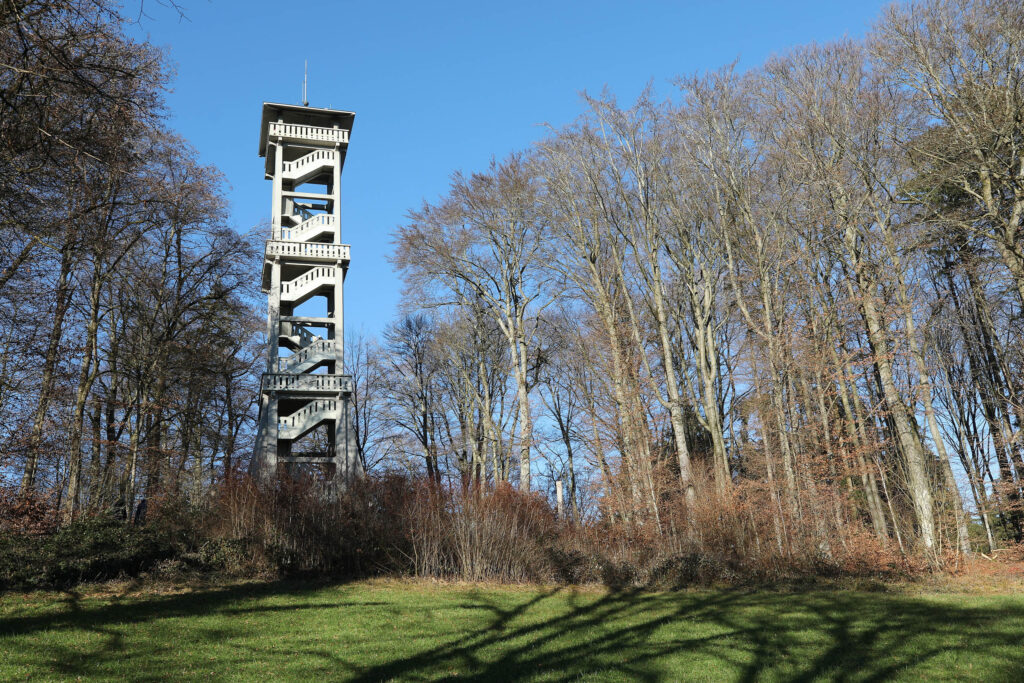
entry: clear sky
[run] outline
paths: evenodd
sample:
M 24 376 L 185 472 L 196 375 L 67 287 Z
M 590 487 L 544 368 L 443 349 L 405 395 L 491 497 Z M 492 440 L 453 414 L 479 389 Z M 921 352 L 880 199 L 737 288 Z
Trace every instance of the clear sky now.
M 150 0 L 139 32 L 166 49 L 178 72 L 169 98 L 170 125 L 197 147 L 204 162 L 218 166 L 229 179 L 233 226 L 241 230 L 269 221 L 271 186 L 263 177 L 257 146 L 262 101 L 300 103 L 303 62 L 309 60 L 309 105 L 357 112 L 342 182 L 343 241 L 352 245 L 352 263 L 346 286 L 346 330 L 377 334 L 395 315 L 401 284 L 387 261 L 394 228 L 405 220 L 407 211 L 444 193 L 451 172 L 483 169 L 491 158 L 522 149 L 543 136 L 542 124 L 563 125 L 581 113 L 580 91 L 598 92 L 605 86 L 627 103 L 651 80 L 660 96 L 670 96 L 672 77 L 716 68 L 737 59 L 743 69 L 796 45 L 863 35 L 886 3 L 876 0 L 648 2 L 565 1 L 351 2 L 180 0 L 187 20 Z

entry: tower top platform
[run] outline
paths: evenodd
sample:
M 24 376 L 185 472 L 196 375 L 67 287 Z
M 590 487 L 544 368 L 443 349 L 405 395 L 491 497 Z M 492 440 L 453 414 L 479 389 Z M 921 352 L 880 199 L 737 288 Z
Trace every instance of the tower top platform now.
M 356 113 L 349 111 L 328 109 L 289 104 L 263 102 L 259 144 L 259 156 L 265 157 L 270 124 L 280 119 L 283 123 L 296 125 L 330 129 L 336 127 L 347 132 L 351 131 Z

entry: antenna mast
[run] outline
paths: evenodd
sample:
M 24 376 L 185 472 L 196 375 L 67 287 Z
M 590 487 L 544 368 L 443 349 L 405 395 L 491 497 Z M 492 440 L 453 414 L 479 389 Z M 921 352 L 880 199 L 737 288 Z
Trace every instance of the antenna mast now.
M 307 88 L 308 74 L 308 60 L 304 60 L 304 76 L 302 90 L 302 102 L 303 106 L 308 106 Z

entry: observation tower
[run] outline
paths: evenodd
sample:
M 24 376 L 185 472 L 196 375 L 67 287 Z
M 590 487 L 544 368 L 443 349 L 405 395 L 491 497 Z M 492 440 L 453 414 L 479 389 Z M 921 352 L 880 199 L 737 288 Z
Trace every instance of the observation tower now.
M 354 118 L 353 112 L 285 104 L 263 103 L 258 155 L 265 159 L 265 178 L 272 181 L 272 231 L 266 243 L 261 288 L 268 296 L 266 368 L 262 377 L 257 440 L 251 470 L 263 480 L 274 478 L 280 469 L 299 463 L 327 466 L 329 475 L 344 482 L 363 474 L 351 420 L 352 378 L 344 373 L 344 282 L 350 261 L 350 246 L 341 242 L 340 181 Z

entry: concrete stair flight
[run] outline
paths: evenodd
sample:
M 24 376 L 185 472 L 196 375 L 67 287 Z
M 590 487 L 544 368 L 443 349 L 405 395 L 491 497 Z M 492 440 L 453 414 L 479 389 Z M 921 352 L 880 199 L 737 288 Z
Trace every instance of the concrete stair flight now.
M 319 335 L 315 335 L 302 325 L 298 323 L 288 322 L 281 322 L 280 329 L 279 343 L 293 351 L 298 351 L 322 339 Z
M 302 347 L 290 356 L 278 359 L 278 371 L 282 373 L 291 373 L 296 374 L 308 372 L 323 363 L 335 360 L 337 352 L 336 344 L 334 340 L 317 339 Z
M 293 209 L 297 213 L 287 214 L 282 214 L 282 220 L 290 222 L 294 226 L 316 215 L 309 206 L 296 202 Z
M 293 161 L 282 163 L 282 178 L 293 181 L 297 184 L 306 182 L 324 172 L 332 172 L 338 158 L 337 152 L 333 150 L 320 149 L 305 155 Z
M 311 401 L 301 408 L 290 415 L 278 417 L 278 438 L 294 441 L 308 433 L 324 422 L 336 419 L 338 412 L 338 401 L 334 399 L 317 399 Z
M 293 227 L 281 227 L 281 239 L 295 241 L 310 241 L 324 235 L 335 236 L 337 229 L 337 218 L 330 214 L 315 214 L 303 220 Z
M 320 289 L 324 287 L 334 287 L 338 278 L 335 266 L 318 266 L 311 269 L 293 280 L 286 281 L 281 283 L 280 291 L 281 301 L 296 304 L 301 304 L 316 293 Z

